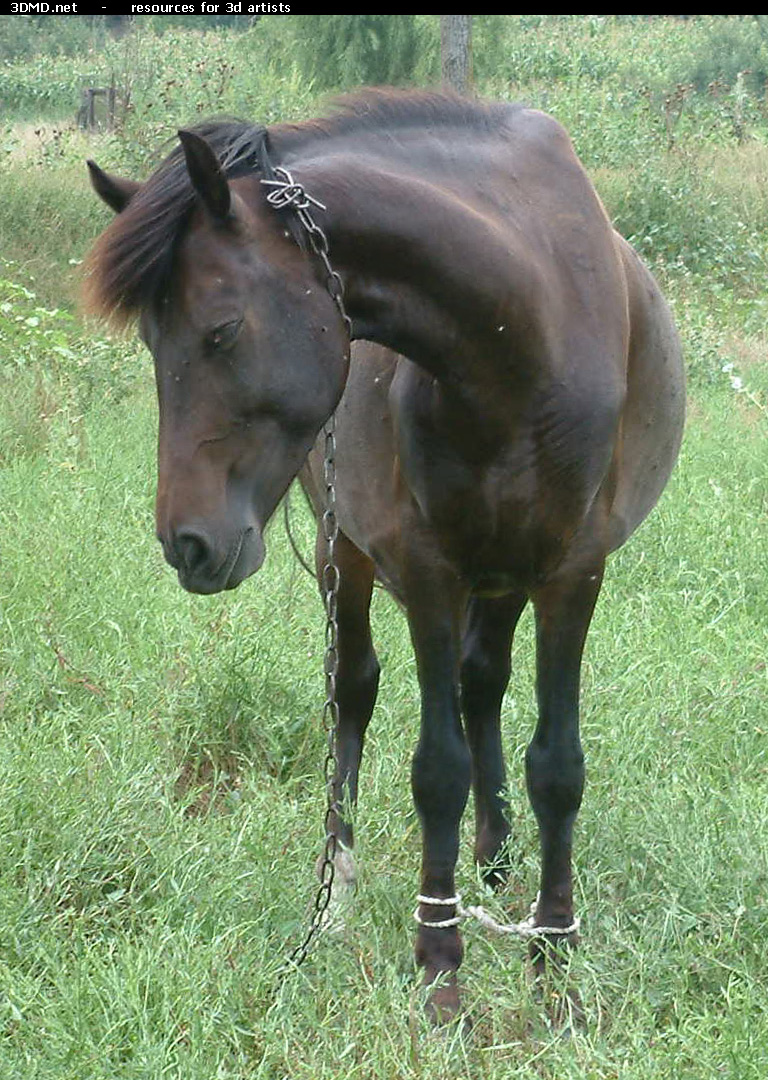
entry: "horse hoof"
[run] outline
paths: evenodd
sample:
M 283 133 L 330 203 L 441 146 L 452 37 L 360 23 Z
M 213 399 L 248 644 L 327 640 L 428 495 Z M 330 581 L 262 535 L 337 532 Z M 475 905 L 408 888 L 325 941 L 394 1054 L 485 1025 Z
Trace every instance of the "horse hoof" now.
M 534 994 L 544 1010 L 549 1028 L 561 1038 L 569 1039 L 577 1032 L 587 1030 L 587 1020 L 580 993 L 576 988 L 568 985 L 567 957 L 564 953 L 570 942 L 562 939 L 547 939 L 545 944 L 537 942 L 539 947 L 532 956 Z
M 346 926 L 346 916 L 351 906 L 356 887 L 356 869 L 352 851 L 339 842 L 334 859 L 334 874 L 329 901 L 322 918 L 322 924 L 327 933 L 343 933 Z M 318 875 L 322 881 L 323 859 L 321 857 L 316 867 Z
M 425 1013 L 432 1027 L 437 1029 L 446 1030 L 456 1024 L 463 1035 L 468 1035 L 472 1028 L 472 1022 L 469 1016 L 463 1009 L 457 981 L 455 975 L 445 976 L 438 976 L 438 984 L 431 990 L 425 1006 Z
M 569 963 L 571 951 L 578 943 L 578 931 L 566 935 L 544 935 L 532 939 L 529 945 L 529 952 L 532 968 L 534 996 L 543 1008 L 548 1026 L 553 1034 L 566 1039 L 571 1038 L 575 1032 L 586 1030 L 586 1015 L 579 992 L 575 987 L 569 985 Z

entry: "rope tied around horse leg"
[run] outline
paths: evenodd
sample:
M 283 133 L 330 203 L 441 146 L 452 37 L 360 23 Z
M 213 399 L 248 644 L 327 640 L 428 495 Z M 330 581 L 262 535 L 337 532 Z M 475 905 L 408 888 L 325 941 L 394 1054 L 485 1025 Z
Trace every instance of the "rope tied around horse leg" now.
M 433 929 L 444 929 L 458 925 L 464 917 L 459 909 L 461 900 L 460 894 L 446 898 L 431 897 L 420 894 L 417 897 L 418 905 L 413 914 L 414 919 L 421 925 Z M 418 911 L 420 905 L 443 907 L 456 907 L 457 913 L 452 917 L 442 920 L 431 921 L 422 919 Z
M 532 903 L 528 917 L 520 922 L 500 923 L 481 906 L 475 905 L 464 907 L 461 902 L 461 895 L 457 894 L 451 897 L 439 898 L 421 895 L 417 896 L 418 905 L 413 914 L 414 920 L 421 926 L 434 929 L 446 929 L 459 925 L 465 918 L 473 918 L 487 929 L 499 934 L 519 937 L 526 940 L 544 936 L 565 937 L 577 932 L 582 921 L 577 916 L 568 927 L 552 927 L 535 925 L 535 913 L 539 899 L 538 895 Z M 420 905 L 456 907 L 456 915 L 444 920 L 424 920 L 418 911 Z

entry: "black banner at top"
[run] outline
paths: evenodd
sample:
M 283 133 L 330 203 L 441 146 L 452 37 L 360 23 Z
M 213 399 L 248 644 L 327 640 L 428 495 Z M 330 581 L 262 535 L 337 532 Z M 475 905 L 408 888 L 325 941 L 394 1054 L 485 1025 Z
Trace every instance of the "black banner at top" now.
M 99 15 L 126 17 L 146 15 L 236 15 L 251 16 L 289 14 L 299 11 L 289 3 L 257 3 L 246 0 L 234 0 L 217 2 L 209 0 L 149 0 L 145 2 L 132 2 L 128 0 L 110 0 L 106 4 L 92 0 L 17 0 L 10 3 L 9 14 L 21 17 L 48 15 L 84 15 L 88 16 Z

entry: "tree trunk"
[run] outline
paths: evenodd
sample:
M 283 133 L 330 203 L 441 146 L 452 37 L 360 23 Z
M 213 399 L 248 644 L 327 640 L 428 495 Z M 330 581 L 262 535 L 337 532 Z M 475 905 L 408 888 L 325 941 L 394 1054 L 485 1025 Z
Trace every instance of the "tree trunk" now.
M 471 31 L 472 15 L 441 15 L 441 40 L 442 74 L 443 85 L 463 94 L 471 90 L 472 78 Z

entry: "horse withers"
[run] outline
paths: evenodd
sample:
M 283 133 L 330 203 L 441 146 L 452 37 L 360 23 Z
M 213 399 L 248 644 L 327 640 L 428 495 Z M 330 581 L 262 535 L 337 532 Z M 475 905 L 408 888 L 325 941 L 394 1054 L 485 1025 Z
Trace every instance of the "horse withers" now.
M 454 877 L 461 817 L 472 785 L 476 811 L 475 857 L 493 885 L 504 881 L 508 817 L 499 722 L 515 626 L 528 599 L 535 607 L 538 721 L 526 754 L 527 787 L 540 832 L 541 874 L 533 925 L 548 929 L 532 942 L 537 957 L 574 925 L 571 867 L 572 829 L 582 798 L 584 767 L 579 734 L 579 681 L 582 652 L 608 553 L 622 544 L 656 503 L 675 461 L 684 420 L 684 385 L 680 347 L 669 310 L 653 278 L 612 226 L 561 125 L 535 110 L 431 94 L 368 90 L 343 101 L 332 118 L 264 128 L 224 121 L 180 133 L 180 143 L 144 184 L 121 180 L 91 165 L 93 186 L 118 215 L 91 252 L 87 288 L 91 309 L 125 323 L 135 317 L 155 361 L 160 412 L 156 522 L 165 554 L 185 588 L 203 594 L 236 587 L 264 561 L 264 527 L 297 472 L 321 514 L 321 453 L 311 449 L 324 422 L 337 410 L 339 710 L 337 804 L 355 800 L 364 735 L 375 703 L 379 671 L 367 617 L 376 576 L 402 602 L 410 626 L 421 691 L 421 721 L 411 783 L 423 838 L 416 949 L 435 1017 L 450 1017 L 461 1010 L 456 973 L 462 959 Z M 320 203 L 323 243 L 313 243 L 290 205 L 279 211 L 266 200 L 276 176 L 287 176 Z M 350 366 L 349 337 L 319 252 L 326 242 L 333 267 L 342 277 L 353 339 L 363 339 Z M 339 810 L 332 823 L 347 859 L 353 832 Z

